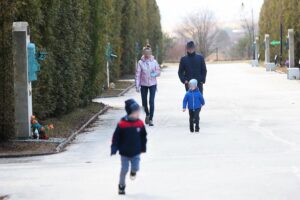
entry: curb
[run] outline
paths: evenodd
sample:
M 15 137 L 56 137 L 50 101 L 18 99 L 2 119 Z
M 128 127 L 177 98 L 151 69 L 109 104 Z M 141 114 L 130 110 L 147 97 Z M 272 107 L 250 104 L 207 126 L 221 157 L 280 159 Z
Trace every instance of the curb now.
M 101 96 L 95 97 L 98 98 L 109 98 L 118 97 L 122 96 L 126 93 L 131 89 L 135 87 L 135 83 L 132 83 L 131 85 L 126 88 L 121 92 L 117 95 L 112 95 L 103 97 Z
M 105 106 L 105 107 L 93 116 L 82 126 L 78 130 L 73 133 L 61 143 L 56 147 L 54 151 L 45 153 L 28 154 L 12 155 L 0 155 L 0 158 L 14 158 L 31 157 L 44 156 L 56 154 L 62 152 L 65 148 L 67 146 L 75 139 L 77 135 L 81 133 L 86 127 L 96 120 L 97 117 L 102 114 L 106 112 L 110 107 L 106 105 Z
M 32 154 L 28 154 L 12 155 L 1 155 L 0 158 L 1 159 L 18 158 L 29 157 L 31 157 L 44 156 L 56 154 L 58 152 L 49 152 L 47 153 L 42 153 Z
M 118 97 L 122 96 L 128 92 L 128 91 L 134 87 L 135 87 L 135 83 L 134 83 L 128 87 L 119 94 Z
M 93 122 L 94 122 L 97 117 L 102 114 L 106 112 L 110 107 L 106 105 L 105 107 L 91 118 L 79 129 L 73 133 L 63 142 L 59 144 L 56 148 L 56 153 L 62 152 L 68 144 L 69 144 L 75 139 L 78 134 L 82 132 L 85 128 Z

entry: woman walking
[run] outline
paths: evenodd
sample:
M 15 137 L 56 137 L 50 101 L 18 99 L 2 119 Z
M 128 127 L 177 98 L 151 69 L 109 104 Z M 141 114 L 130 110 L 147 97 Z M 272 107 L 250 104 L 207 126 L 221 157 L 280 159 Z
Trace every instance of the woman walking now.
M 143 55 L 141 59 L 138 63 L 136 71 L 136 86 L 137 92 L 141 92 L 142 102 L 143 107 L 146 114 L 146 116 L 145 123 L 149 125 L 150 126 L 154 126 L 153 122 L 154 110 L 155 95 L 157 88 L 157 77 L 160 76 L 160 67 L 158 63 L 152 55 L 151 45 L 147 45 L 147 46 L 143 48 Z M 150 110 L 150 112 L 148 108 L 148 92 L 150 95 L 149 100 Z

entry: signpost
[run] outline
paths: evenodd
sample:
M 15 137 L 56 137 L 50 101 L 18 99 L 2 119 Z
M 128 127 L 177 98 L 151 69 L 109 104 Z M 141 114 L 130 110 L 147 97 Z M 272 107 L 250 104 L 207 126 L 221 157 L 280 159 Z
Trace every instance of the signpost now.
M 105 52 L 107 63 L 106 62 L 107 78 L 107 88 L 111 87 L 110 86 L 110 64 L 112 61 L 112 59 L 117 57 L 117 56 L 113 54 L 113 52 L 112 47 L 110 43 L 108 43 L 106 47 L 106 52 Z

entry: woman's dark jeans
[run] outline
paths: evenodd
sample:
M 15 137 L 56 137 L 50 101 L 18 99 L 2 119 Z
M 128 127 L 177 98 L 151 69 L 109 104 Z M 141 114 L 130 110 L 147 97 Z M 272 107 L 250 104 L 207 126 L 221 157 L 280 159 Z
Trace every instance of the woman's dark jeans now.
M 155 96 L 157 88 L 157 85 L 154 85 L 149 87 L 145 86 L 141 86 L 141 90 L 142 104 L 145 112 L 148 117 L 149 115 L 150 120 L 153 120 L 154 112 L 154 106 Z M 150 96 L 149 103 L 150 107 L 150 111 L 149 113 L 148 104 L 148 92 L 149 90 Z

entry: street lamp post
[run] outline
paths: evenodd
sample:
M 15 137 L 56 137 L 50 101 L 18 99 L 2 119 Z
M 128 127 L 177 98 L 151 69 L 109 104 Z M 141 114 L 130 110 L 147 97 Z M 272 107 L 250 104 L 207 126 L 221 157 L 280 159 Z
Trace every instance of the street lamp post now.
M 281 0 L 281 4 L 280 19 L 280 53 L 279 60 L 280 66 L 282 66 L 283 54 L 283 1 Z
M 253 43 L 255 40 L 255 34 L 254 19 L 254 11 L 252 7 L 251 11 L 252 19 L 252 35 Z M 255 60 L 255 50 L 253 47 L 253 60 Z M 256 45 L 258 45 L 257 43 Z

